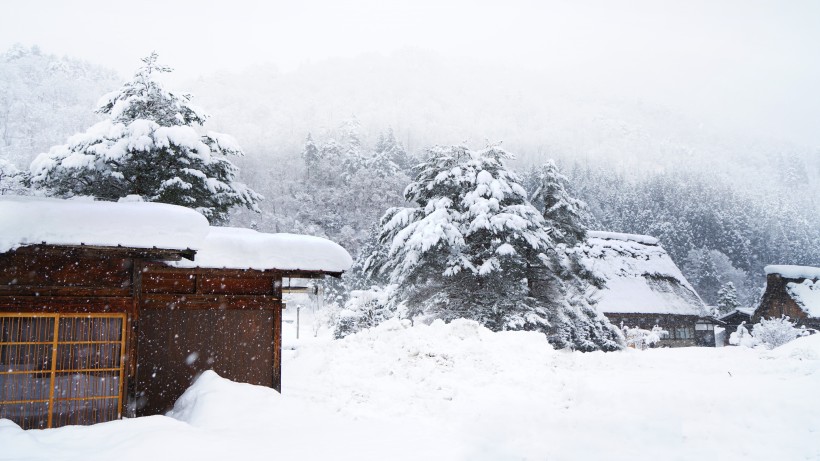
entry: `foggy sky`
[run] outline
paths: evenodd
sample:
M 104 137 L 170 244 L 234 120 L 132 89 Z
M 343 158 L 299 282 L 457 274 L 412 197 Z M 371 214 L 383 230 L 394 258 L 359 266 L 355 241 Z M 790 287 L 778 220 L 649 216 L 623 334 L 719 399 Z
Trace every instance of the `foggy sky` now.
M 695 117 L 814 146 L 820 144 L 820 1 L 689 0 L 685 1 L 457 1 L 380 1 L 376 0 L 267 2 L 235 1 L 51 1 L 13 0 L 0 3 L 0 51 L 15 43 L 40 46 L 45 52 L 69 55 L 110 67 L 128 77 L 139 64 L 139 58 L 156 49 L 163 61 L 176 69 L 175 79 L 189 79 L 219 70 L 239 71 L 256 65 L 273 64 L 286 72 L 306 63 L 373 52 L 386 54 L 406 48 L 430 50 L 445 56 L 467 57 L 508 66 L 543 70 L 553 76 L 549 84 L 565 85 L 575 91 L 633 100 L 645 100 L 671 106 Z

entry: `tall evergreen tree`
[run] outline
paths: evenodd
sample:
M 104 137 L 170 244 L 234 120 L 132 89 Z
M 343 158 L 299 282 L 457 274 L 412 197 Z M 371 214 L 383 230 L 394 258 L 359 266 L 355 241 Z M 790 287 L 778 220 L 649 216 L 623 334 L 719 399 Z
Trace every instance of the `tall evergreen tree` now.
M 306 138 L 304 147 L 301 155 L 305 163 L 306 171 L 306 179 L 310 180 L 311 176 L 319 165 L 320 157 L 320 152 L 313 140 L 312 135 L 309 133 Z
M 550 160 L 531 173 L 530 185 L 534 190 L 530 195 L 533 205 L 540 210 L 555 247 L 542 257 L 543 266 L 534 266 L 530 283 L 533 295 L 545 301 L 550 306 L 548 319 L 550 324 L 549 333 L 550 341 L 557 347 L 578 349 L 586 351 L 599 350 L 614 350 L 620 348 L 620 331 L 594 308 L 594 302 L 590 294 L 590 287 L 602 287 L 604 281 L 587 270 L 580 260 L 580 245 L 585 241 L 587 230 L 585 223 L 589 218 L 586 204 L 570 195 L 567 189 L 568 179 L 560 173 L 554 161 Z
M 370 270 L 388 273 L 390 282 L 399 285 L 398 294 L 412 310 L 411 314 L 422 314 L 447 320 L 458 318 L 473 318 L 493 330 L 516 329 L 540 329 L 546 326 L 546 310 L 537 300 L 528 295 L 527 274 L 529 266 L 540 263 L 538 256 L 552 246 L 539 213 L 527 203 L 525 190 L 520 185 L 516 176 L 508 171 L 503 162 L 509 155 L 497 146 L 474 152 L 463 145 L 430 148 L 428 161 L 418 166 L 416 179 L 406 189 L 405 198 L 416 206 L 390 209 L 382 219 L 381 243 L 389 248 L 385 259 L 370 261 Z
M 409 173 L 412 166 L 413 161 L 402 144 L 398 142 L 392 128 L 389 128 L 386 133 L 381 133 L 375 148 L 375 157 L 380 158 L 393 163 L 402 171 Z
M 464 146 L 430 148 L 428 159 L 416 167 L 416 179 L 406 188 L 405 198 L 416 206 L 390 209 L 382 219 L 381 243 L 388 248 L 386 254 L 375 253 L 368 263 L 368 271 L 388 273 L 390 282 L 399 286 L 397 294 L 413 314 L 445 319 L 464 318 L 473 319 L 494 330 L 535 330 L 547 332 L 556 345 L 587 350 L 618 348 L 617 333 L 611 332 L 615 339 L 604 346 L 588 340 L 583 322 L 573 322 L 589 314 L 575 315 L 578 311 L 569 299 L 576 294 L 568 280 L 551 274 L 573 269 L 564 265 L 565 253 L 549 236 L 542 215 L 527 200 L 527 195 L 518 177 L 507 169 L 504 162 L 510 155 L 495 145 L 480 151 L 472 151 Z M 539 284 L 549 289 L 554 298 L 535 296 L 532 287 Z
M 586 239 L 586 228 L 584 221 L 588 216 L 587 206 L 584 202 L 571 196 L 565 186 L 568 181 L 567 177 L 560 173 L 554 161 L 550 159 L 533 173 L 535 189 L 531 196 L 530 200 L 534 206 L 542 211 L 544 217 L 551 229 L 551 237 L 558 243 L 562 243 L 572 247 Z
M 194 208 L 203 214 L 213 223 L 227 222 L 229 208 L 243 206 L 257 211 L 257 203 L 262 197 L 243 184 L 235 181 L 238 170 L 225 156 L 244 154 L 235 140 L 228 135 L 212 132 L 201 135 L 195 130 L 205 122 L 207 115 L 190 103 L 192 96 L 166 90 L 157 78 L 160 74 L 171 72 L 170 68 L 158 64 L 156 52 L 143 59 L 144 65 L 138 69 L 135 76 L 118 90 L 104 96 L 99 102 L 97 112 L 108 117 L 83 133 L 70 137 L 67 144 L 53 147 L 49 153 L 38 156 L 31 165 L 31 184 L 59 196 L 90 195 L 106 200 L 113 200 L 133 194 L 142 196 L 144 200 L 174 204 Z
M 717 294 L 717 310 L 719 315 L 724 315 L 729 313 L 740 306 L 740 302 L 738 300 L 737 290 L 732 282 L 728 282 L 723 284 Z

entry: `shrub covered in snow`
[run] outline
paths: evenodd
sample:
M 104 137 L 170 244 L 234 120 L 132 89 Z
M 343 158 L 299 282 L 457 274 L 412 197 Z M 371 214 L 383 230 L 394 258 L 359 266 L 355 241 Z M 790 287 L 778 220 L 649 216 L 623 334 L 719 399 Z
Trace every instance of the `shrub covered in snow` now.
M 795 328 L 795 323 L 791 321 L 787 315 L 780 318 L 761 319 L 759 323 L 753 326 L 752 335 L 757 341 L 768 349 L 772 349 L 787 343 L 802 335 L 805 329 Z
M 760 343 L 748 330 L 745 326 L 746 322 L 743 322 L 737 327 L 736 331 L 730 334 L 729 344 L 737 346 L 750 347 L 754 347 Z
M 804 327 L 798 328 L 795 327 L 795 322 L 792 322 L 788 316 L 784 316 L 780 318 L 761 319 L 760 323 L 754 325 L 751 334 L 745 326 L 745 321 L 738 326 L 737 331 L 730 335 L 729 344 L 747 347 L 755 347 L 759 346 L 769 349 L 773 349 L 789 342 L 801 336 L 810 334 Z
M 373 328 L 394 315 L 395 310 L 391 301 L 391 295 L 396 289 L 396 285 L 389 285 L 385 287 L 374 286 L 367 290 L 354 290 L 350 292 L 350 297 L 339 314 L 333 335 L 338 339 L 366 328 Z
M 644 350 L 657 344 L 664 338 L 668 336 L 669 332 L 656 325 L 651 330 L 639 329 L 641 328 L 623 326 L 622 331 L 625 338 L 626 346 L 635 349 Z
M 26 174 L 20 171 L 10 162 L 0 157 L 0 195 L 13 194 L 23 194 L 26 190 L 24 183 Z

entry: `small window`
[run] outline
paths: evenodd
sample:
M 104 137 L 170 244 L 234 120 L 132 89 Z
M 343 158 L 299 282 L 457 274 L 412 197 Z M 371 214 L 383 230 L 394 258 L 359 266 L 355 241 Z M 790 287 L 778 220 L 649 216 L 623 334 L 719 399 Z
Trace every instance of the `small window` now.
M 692 327 L 677 327 L 673 330 L 675 330 L 675 339 L 683 340 L 688 339 L 693 339 L 694 335 L 694 331 Z

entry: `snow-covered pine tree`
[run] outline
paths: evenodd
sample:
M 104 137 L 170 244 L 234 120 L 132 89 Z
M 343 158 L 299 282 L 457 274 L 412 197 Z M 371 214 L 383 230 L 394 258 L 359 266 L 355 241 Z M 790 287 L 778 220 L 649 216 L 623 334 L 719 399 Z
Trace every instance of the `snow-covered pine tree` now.
M 12 163 L 4 159 L 0 158 L 0 195 L 11 194 L 26 194 L 26 189 L 24 185 L 25 181 L 25 174 L 17 169 Z
M 302 153 L 302 157 L 305 163 L 306 172 L 305 176 L 307 180 L 310 180 L 312 174 L 316 169 L 319 164 L 320 158 L 320 153 L 310 133 L 308 133 Z
M 555 242 L 573 246 L 586 239 L 586 227 L 584 223 L 587 218 L 587 206 L 584 202 L 573 197 L 568 193 L 565 186 L 568 181 L 567 177 L 560 173 L 554 161 L 550 159 L 532 173 L 535 190 L 530 196 L 531 203 L 540 210 L 551 229 L 551 237 Z
M 717 307 L 719 315 L 722 315 L 728 314 L 741 305 L 739 301 L 737 291 L 733 282 L 728 282 L 723 284 L 718 292 Z
M 416 206 L 390 209 L 382 219 L 380 242 L 389 249 L 384 255 L 375 254 L 368 262 L 368 271 L 386 273 L 391 283 L 398 285 L 397 296 L 400 301 L 406 301 L 410 315 L 423 315 L 448 321 L 457 318 L 473 319 L 494 330 L 522 329 L 541 330 L 547 326 L 547 313 L 541 302 L 529 295 L 527 276 L 530 267 L 541 263 L 538 256 L 554 246 L 542 225 L 541 215 L 526 201 L 526 192 L 515 175 L 507 170 L 504 161 L 510 155 L 495 145 L 479 151 L 472 151 L 465 146 L 431 147 L 428 159 L 416 167 L 417 177 L 406 189 L 405 198 Z
M 620 331 L 595 309 L 591 291 L 592 287 L 601 287 L 604 281 L 590 272 L 580 261 L 579 245 L 586 239 L 587 228 L 584 222 L 587 218 L 587 204 L 569 195 L 566 186 L 567 178 L 561 174 L 553 161 L 549 161 L 530 174 L 530 183 L 534 190 L 530 196 L 533 204 L 543 215 L 545 226 L 555 246 L 541 257 L 543 265 L 532 266 L 530 277 L 531 294 L 541 300 L 548 306 L 549 341 L 558 348 L 570 348 L 585 351 L 604 350 L 608 351 L 620 349 L 622 342 Z
M 718 272 L 715 266 L 715 257 L 709 249 L 704 248 L 689 251 L 686 262 L 684 264 L 685 272 L 694 275 L 689 280 L 697 292 L 706 303 L 710 305 L 716 305 L 718 297 L 718 292 L 721 286 L 720 280 L 718 276 Z
M 413 163 L 413 161 L 402 144 L 400 144 L 396 138 L 392 128 L 389 128 L 386 133 L 381 133 L 375 148 L 375 152 L 374 157 L 388 160 L 397 165 L 400 170 L 409 174 Z
M 170 72 L 170 68 L 158 64 L 156 52 L 143 59 L 144 65 L 138 69 L 135 76 L 118 90 L 103 96 L 96 111 L 108 117 L 83 133 L 70 137 L 67 144 L 53 147 L 49 153 L 38 156 L 31 164 L 31 183 L 58 196 L 91 195 L 104 200 L 115 200 L 130 194 L 141 195 L 145 201 L 169 203 L 193 208 L 205 215 L 213 223 L 227 222 L 229 209 L 235 206 L 244 206 L 256 211 L 261 196 L 235 179 L 239 169 L 224 156 L 244 154 L 235 140 L 228 135 L 212 132 L 201 135 L 196 130 L 208 117 L 190 103 L 192 96 L 166 90 L 157 78 L 160 74 Z

